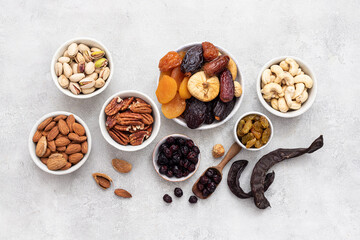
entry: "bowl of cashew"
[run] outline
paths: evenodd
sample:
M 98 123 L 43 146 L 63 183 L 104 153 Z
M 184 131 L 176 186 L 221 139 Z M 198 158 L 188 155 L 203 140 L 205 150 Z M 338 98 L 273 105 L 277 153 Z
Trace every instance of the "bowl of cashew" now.
M 256 88 L 258 97 L 261 103 L 268 111 L 277 116 L 287 118 L 296 117 L 306 112 L 312 105 L 315 99 L 317 91 L 317 83 L 315 75 L 307 63 L 296 57 L 283 56 L 272 59 L 263 66 L 257 78 L 258 82 Z

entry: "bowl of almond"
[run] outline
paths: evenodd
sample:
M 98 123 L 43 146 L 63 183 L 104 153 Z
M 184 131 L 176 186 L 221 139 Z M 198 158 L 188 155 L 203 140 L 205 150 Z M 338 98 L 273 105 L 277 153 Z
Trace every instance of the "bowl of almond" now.
M 57 111 L 45 115 L 38 120 L 32 129 L 29 136 L 29 148 L 30 154 L 35 164 L 44 171 L 56 175 L 64 175 L 75 171 L 81 167 L 86 162 L 91 150 L 91 137 L 89 128 L 81 118 L 69 112 L 61 111 Z

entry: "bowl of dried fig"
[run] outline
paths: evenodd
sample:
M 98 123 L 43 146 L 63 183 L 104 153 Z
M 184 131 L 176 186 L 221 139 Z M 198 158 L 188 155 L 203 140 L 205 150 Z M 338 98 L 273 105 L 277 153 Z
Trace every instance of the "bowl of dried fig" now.
M 221 47 L 216 46 L 209 42 L 203 42 L 201 43 L 193 43 L 182 46 L 175 51 L 171 51 L 161 58 L 159 62 L 159 66 L 160 74 L 156 94 L 158 102 L 162 104 L 161 110 L 165 117 L 173 120 L 177 123 L 188 128 L 201 130 L 214 128 L 221 125 L 230 119 L 236 112 L 239 108 L 243 98 L 244 90 L 244 82 L 236 60 L 228 51 Z
M 156 137 L 160 128 L 160 114 L 156 105 L 150 97 L 143 93 L 133 90 L 119 92 L 113 95 L 106 100 L 100 112 L 99 119 L 99 123 L 101 132 L 106 141 L 117 149 L 124 151 L 136 151 L 144 148 L 150 144 Z
M 56 175 L 64 175 L 75 171 L 81 167 L 87 160 L 91 150 L 91 137 L 89 128 L 83 120 L 76 115 L 69 112 L 61 111 L 57 111 L 45 115 L 38 120 L 32 129 L 29 136 L 29 148 L 30 154 L 35 164 L 44 171 Z

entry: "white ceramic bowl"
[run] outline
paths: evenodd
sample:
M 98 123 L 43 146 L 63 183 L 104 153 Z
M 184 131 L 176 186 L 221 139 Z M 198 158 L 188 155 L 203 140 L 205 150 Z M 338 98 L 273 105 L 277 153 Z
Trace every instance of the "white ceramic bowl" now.
M 261 103 L 268 111 L 277 116 L 285 118 L 289 118 L 296 117 L 306 112 L 312 105 L 315 100 L 317 92 L 317 81 L 314 73 L 310 67 L 302 60 L 296 57 L 290 56 L 280 56 L 282 57 L 277 57 L 271 60 L 264 65 L 258 74 L 256 88 L 258 97 Z M 271 107 L 270 103 L 267 103 L 264 99 L 261 92 L 261 78 L 263 71 L 271 67 L 272 65 L 277 64 L 286 59 L 288 57 L 293 58 L 299 65 L 299 66 L 305 73 L 313 79 L 313 87 L 310 89 L 308 89 L 308 99 L 302 105 L 300 109 L 296 110 L 289 110 L 288 112 L 284 113 L 276 110 Z
M 193 140 L 187 136 L 180 134 L 172 134 L 165 137 L 158 142 L 154 149 L 152 159 L 153 157 L 153 165 L 158 175 L 164 179 L 171 182 L 180 182 L 184 181 L 188 179 L 195 174 L 196 170 L 197 171 L 200 164 L 201 156 L 200 158 L 201 152 L 199 153 L 198 158 L 198 162 L 195 167 L 195 170 L 187 176 L 186 177 L 178 178 L 174 177 L 170 178 L 165 175 L 161 174 L 159 171 L 159 166 L 156 161 L 159 153 L 159 149 L 160 145 L 164 143 L 168 137 L 181 137 L 185 139 L 188 139 Z M 197 145 L 195 144 L 195 146 L 199 146 Z
M 242 78 L 241 72 L 239 68 L 239 65 L 235 57 L 232 55 L 225 49 L 219 46 L 216 46 L 220 52 L 224 55 L 228 55 L 231 59 L 232 58 L 235 63 L 237 67 L 238 72 L 237 77 L 235 80 L 240 82 L 242 89 L 242 94 L 238 99 L 237 97 L 235 105 L 234 107 L 230 114 L 223 120 L 219 122 L 217 121 L 211 124 L 204 124 L 194 130 L 202 130 L 215 128 L 225 123 L 226 122 L 237 112 L 244 97 L 245 90 L 243 76 Z M 175 50 L 178 52 L 183 51 L 187 51 L 187 50 L 195 45 L 201 44 L 201 42 L 196 42 L 194 43 L 187 44 L 181 47 Z M 187 125 L 183 118 L 178 117 L 173 119 L 175 122 L 182 126 L 187 127 Z
M 259 112 L 255 112 L 255 111 L 253 112 L 248 112 L 244 114 L 236 121 L 233 131 L 234 137 L 236 141 L 243 149 L 251 151 L 256 151 L 260 150 L 264 148 L 269 144 L 272 139 L 274 132 L 274 130 L 273 125 L 271 121 L 265 114 Z M 264 116 L 268 121 L 270 126 L 271 132 L 271 134 L 267 143 L 266 144 L 259 148 L 246 148 L 246 146 L 242 144 L 238 137 L 237 136 L 237 127 L 241 119 L 251 114 L 255 114 L 257 115 Z
M 29 151 L 33 161 L 40 169 L 48 173 L 54 174 L 55 175 L 63 175 L 71 173 L 79 169 L 87 160 L 91 152 L 92 140 L 89 128 L 86 124 L 81 118 L 74 114 L 69 112 L 63 111 L 55 111 L 57 112 L 52 112 L 45 115 L 38 120 L 33 127 L 30 133 L 28 143 Z M 42 163 L 40 159 L 36 155 L 35 151 L 36 145 L 32 140 L 33 136 L 37 130 L 38 125 L 47 118 L 54 116 L 61 115 L 66 115 L 66 116 L 70 115 L 73 114 L 77 122 L 81 124 L 85 129 L 88 143 L 88 150 L 81 161 L 67 170 L 60 171 L 53 171 L 48 169 L 46 165 Z
M 52 59 L 51 66 L 51 75 L 56 86 L 61 92 L 68 96 L 75 98 L 81 99 L 85 99 L 90 98 L 99 94 L 105 90 L 110 83 L 112 79 L 113 74 L 114 70 L 114 66 L 112 57 L 110 51 L 106 48 L 104 44 L 103 44 L 97 40 L 90 38 L 75 38 L 66 42 L 59 47 L 55 53 Z M 99 89 L 96 89 L 93 93 L 89 94 L 82 94 L 76 95 L 67 89 L 62 88 L 59 84 L 58 81 L 58 77 L 56 76 L 54 67 L 59 57 L 63 56 L 63 54 L 71 43 L 73 43 L 74 42 L 78 44 L 82 43 L 89 46 L 90 47 L 96 47 L 101 49 L 105 51 L 105 56 L 108 60 L 108 66 L 110 69 L 110 74 L 103 87 Z
M 161 120 L 159 111 L 156 105 L 152 99 L 147 95 L 138 91 L 132 90 L 128 90 L 126 91 L 122 91 L 114 94 L 107 99 L 104 104 L 100 112 L 99 119 L 99 123 L 101 132 L 106 141 L 113 146 L 118 149 L 122 151 L 136 151 L 144 148 L 150 144 L 156 137 L 159 131 L 161 124 Z M 136 146 L 128 145 L 125 146 L 118 143 L 112 139 L 108 132 L 106 128 L 105 122 L 106 122 L 105 108 L 108 104 L 113 98 L 117 97 L 124 98 L 132 96 L 137 97 L 142 99 L 152 106 L 154 120 L 152 133 L 150 137 L 144 141 L 141 145 Z

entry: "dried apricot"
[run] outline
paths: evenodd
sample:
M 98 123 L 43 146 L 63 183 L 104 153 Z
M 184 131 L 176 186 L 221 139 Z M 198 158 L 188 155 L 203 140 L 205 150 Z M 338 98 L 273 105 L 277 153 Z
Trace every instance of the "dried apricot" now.
M 160 103 L 165 104 L 171 101 L 175 96 L 177 92 L 177 84 L 175 80 L 171 77 L 167 75 L 164 75 L 159 81 L 158 88 L 157 86 L 156 94 L 157 98 Z
M 165 56 L 160 59 L 159 64 L 158 66 L 161 72 L 165 72 L 170 70 L 176 67 L 181 65 L 182 59 L 180 55 L 177 52 L 173 51 L 169 51 Z
M 171 75 L 171 71 L 170 70 L 165 72 L 160 72 L 159 80 L 165 75 L 171 76 L 169 75 Z
M 186 103 L 184 99 L 182 99 L 178 93 L 177 93 L 173 99 L 168 103 L 167 104 L 163 104 L 161 108 L 162 112 L 166 118 L 170 119 L 178 117 L 184 112 L 186 107 Z
M 212 43 L 208 42 L 204 42 L 202 43 L 203 53 L 204 58 L 206 61 L 210 61 L 214 59 L 218 56 L 219 52 L 218 50 Z
M 188 82 L 189 78 L 188 77 L 184 77 L 183 81 L 181 83 L 179 90 L 179 94 L 182 99 L 188 99 L 192 97 L 190 96 L 192 96 L 188 90 Z
M 180 85 L 184 77 L 184 75 L 181 70 L 180 67 L 180 66 L 177 67 L 172 70 L 170 77 L 171 76 L 177 83 L 177 89 L 179 90 Z

